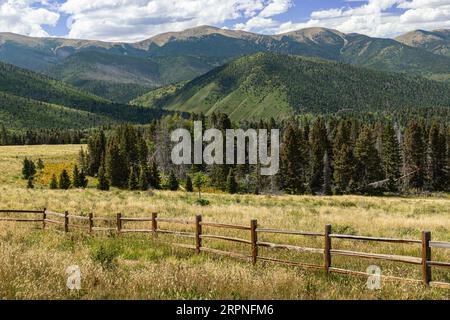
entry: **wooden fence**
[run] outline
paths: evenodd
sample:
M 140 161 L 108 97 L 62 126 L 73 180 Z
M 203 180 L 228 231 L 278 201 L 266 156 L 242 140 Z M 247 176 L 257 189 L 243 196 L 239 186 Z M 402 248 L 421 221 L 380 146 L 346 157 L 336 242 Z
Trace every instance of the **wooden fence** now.
M 50 224 L 59 225 L 63 227 L 64 232 L 70 232 L 71 228 L 85 230 L 90 233 L 99 232 L 115 232 L 119 234 L 136 233 L 148 233 L 156 237 L 161 234 L 190 238 L 194 240 L 194 245 L 178 244 L 172 244 L 180 247 L 193 250 L 198 254 L 203 252 L 250 260 L 253 264 L 262 261 L 319 270 L 323 270 L 327 273 L 335 273 L 366 277 L 373 276 L 372 274 L 333 267 L 332 262 L 332 256 L 352 257 L 388 261 L 420 266 L 422 275 L 421 280 L 382 275 L 381 279 L 400 280 L 421 283 L 426 287 L 432 287 L 450 289 L 450 283 L 434 281 L 432 279 L 432 268 L 450 268 L 450 262 L 441 262 L 432 260 L 432 249 L 450 249 L 450 242 L 436 242 L 431 240 L 431 232 L 423 230 L 421 239 L 384 238 L 337 234 L 332 233 L 332 225 L 326 225 L 323 232 L 311 232 L 271 229 L 265 229 L 258 226 L 257 220 L 251 220 L 249 226 L 209 222 L 204 222 L 199 214 L 194 220 L 188 220 L 159 217 L 157 213 L 152 213 L 151 217 L 124 217 L 119 213 L 115 218 L 101 217 L 72 215 L 67 212 L 61 213 L 53 212 L 45 209 L 38 211 L 16 210 L 0 210 L 0 214 L 28 214 L 34 218 L 0 217 L 0 222 L 10 222 L 41 223 L 43 230 Z M 361 252 L 333 249 L 332 239 L 398 244 L 419 245 L 421 250 L 421 257 Z M 290 250 L 302 253 L 310 253 L 323 256 L 323 264 L 311 264 L 300 262 L 283 260 L 261 256 L 259 252 L 259 248 Z M 262 234 L 277 234 L 319 238 L 323 238 L 323 248 L 313 248 L 259 241 L 258 236 Z M 203 239 L 212 239 L 244 244 L 250 247 L 249 254 L 238 253 L 209 248 L 203 245 Z M 250 233 L 246 239 L 204 233 L 205 227 L 216 229 L 238 230 Z M 193 232 L 189 232 L 161 229 L 159 223 L 193 226 Z M 151 229 L 126 229 L 125 224 L 131 222 L 136 223 L 151 222 Z M 98 223 L 108 223 L 108 227 L 98 227 Z

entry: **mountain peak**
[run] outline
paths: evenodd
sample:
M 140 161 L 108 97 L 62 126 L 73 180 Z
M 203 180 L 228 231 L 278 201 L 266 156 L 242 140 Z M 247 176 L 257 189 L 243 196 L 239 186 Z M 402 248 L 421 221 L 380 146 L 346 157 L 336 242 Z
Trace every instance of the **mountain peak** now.
M 212 35 L 220 35 L 232 38 L 252 38 L 259 37 L 259 35 L 244 31 L 239 30 L 235 30 L 225 29 L 206 25 L 196 27 L 177 32 L 169 32 L 157 35 L 151 38 L 138 43 L 138 44 L 146 46 L 153 43 L 159 45 L 157 46 L 162 46 L 173 40 L 186 40 L 192 38 L 198 38 L 207 36 Z

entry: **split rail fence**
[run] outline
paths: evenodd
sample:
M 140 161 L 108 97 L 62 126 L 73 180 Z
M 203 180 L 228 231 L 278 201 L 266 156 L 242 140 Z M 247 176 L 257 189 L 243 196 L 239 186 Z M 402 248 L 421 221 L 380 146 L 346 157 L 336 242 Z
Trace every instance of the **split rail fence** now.
M 434 281 L 432 279 L 432 268 L 450 268 L 450 262 L 441 262 L 432 260 L 432 249 L 450 249 L 450 242 L 436 242 L 431 240 L 431 232 L 423 230 L 421 239 L 385 238 L 338 234 L 332 233 L 332 225 L 326 225 L 323 232 L 309 232 L 259 228 L 257 220 L 252 220 L 248 226 L 241 225 L 207 222 L 203 221 L 200 215 L 196 216 L 194 220 L 187 220 L 159 217 L 157 213 L 152 213 L 151 217 L 125 217 L 118 213 L 116 218 L 96 217 L 92 214 L 85 216 L 72 215 L 67 212 L 61 213 L 53 212 L 45 209 L 36 211 L 20 210 L 0 210 L 0 222 L 41 223 L 44 230 L 50 224 L 59 225 L 63 227 L 64 232 L 69 232 L 72 228 L 85 230 L 90 233 L 99 232 L 115 232 L 119 234 L 138 233 L 148 233 L 156 237 L 161 234 L 190 238 L 194 240 L 195 245 L 179 244 L 172 244 L 181 247 L 194 250 L 198 254 L 203 252 L 251 260 L 252 264 L 262 261 L 306 268 L 323 270 L 327 273 L 336 273 L 367 277 L 373 276 L 372 274 L 333 267 L 332 262 L 332 256 L 338 256 L 380 260 L 420 266 L 422 276 L 422 280 L 383 275 L 380 275 L 381 279 L 402 280 L 411 282 L 422 283 L 426 287 L 432 287 L 450 289 L 450 283 Z M 421 257 L 388 254 L 370 253 L 333 249 L 332 239 L 338 239 L 351 241 L 380 242 L 395 244 L 404 244 L 420 246 Z M 311 264 L 265 257 L 259 254 L 259 248 L 290 250 L 302 253 L 320 254 L 323 258 L 323 264 Z M 259 241 L 258 237 L 262 234 L 271 234 L 299 236 L 323 239 L 323 248 L 313 248 Z M 212 239 L 249 245 L 249 254 L 245 254 L 209 248 L 203 245 L 204 239 Z M 205 227 L 213 228 L 244 231 L 250 233 L 246 239 L 204 233 Z M 160 223 L 190 226 L 194 228 L 194 232 L 184 232 L 160 228 Z M 151 229 L 128 229 L 124 227 L 129 222 L 138 223 L 151 223 Z M 5 214 L 31 214 L 33 218 L 2 217 Z M 109 227 L 103 227 L 95 226 L 101 223 L 109 223 Z

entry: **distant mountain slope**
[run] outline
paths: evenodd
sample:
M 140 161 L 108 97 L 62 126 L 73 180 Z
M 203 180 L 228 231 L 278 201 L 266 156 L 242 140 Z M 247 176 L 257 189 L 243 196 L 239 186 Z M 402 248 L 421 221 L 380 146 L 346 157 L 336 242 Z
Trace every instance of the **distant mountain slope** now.
M 18 97 L 30 99 L 41 102 L 63 106 L 74 110 L 83 111 L 111 119 L 108 121 L 127 121 L 141 123 L 150 121 L 152 118 L 161 116 L 161 112 L 149 110 L 145 108 L 133 107 L 126 105 L 115 104 L 105 99 L 86 93 L 67 84 L 36 73 L 19 68 L 8 64 L 0 63 L 0 92 Z M 0 104 L 0 110 L 9 106 Z
M 192 79 L 236 58 L 261 52 L 267 52 L 315 57 L 369 67 L 380 70 L 401 72 L 441 79 L 450 79 L 450 57 L 437 55 L 421 48 L 414 48 L 394 40 L 372 38 L 357 34 L 345 34 L 335 30 L 320 28 L 310 28 L 273 36 L 257 34 L 234 30 L 227 30 L 206 26 L 202 26 L 181 32 L 165 33 L 137 43 L 108 43 L 95 41 L 43 38 L 32 38 L 9 34 L 0 33 L 0 60 L 36 71 L 45 72 L 51 76 L 68 82 L 92 93 L 117 101 L 122 102 L 139 93 L 143 87 L 156 87 Z M 135 90 L 129 85 L 136 85 Z
M 429 31 L 421 30 L 417 30 L 407 33 L 396 38 L 396 40 L 409 46 L 423 49 L 436 54 L 445 56 L 450 57 L 450 29 L 442 29 L 440 30 Z
M 187 83 L 179 88 L 159 89 L 158 93 L 136 100 L 143 104 L 146 99 L 150 102 L 149 107 L 190 112 L 203 112 L 208 114 L 217 111 L 225 112 L 234 120 L 276 117 L 282 118 L 294 113 L 333 113 L 345 110 L 358 113 L 365 112 L 408 112 L 408 109 L 425 108 L 442 108 L 450 110 L 450 85 L 417 77 L 412 77 L 355 67 L 349 65 L 299 57 L 264 53 L 241 58 L 226 65 L 215 69 L 208 73 Z

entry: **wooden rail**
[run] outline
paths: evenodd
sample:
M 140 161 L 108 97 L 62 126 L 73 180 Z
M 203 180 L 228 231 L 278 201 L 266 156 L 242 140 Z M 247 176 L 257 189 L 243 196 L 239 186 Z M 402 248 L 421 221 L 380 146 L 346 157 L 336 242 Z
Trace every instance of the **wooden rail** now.
M 432 261 L 432 249 L 450 249 L 450 242 L 437 242 L 431 240 L 431 232 L 423 231 L 421 239 L 409 239 L 374 237 L 354 235 L 333 234 L 331 225 L 326 225 L 323 233 L 319 232 L 310 232 L 259 228 L 257 220 L 251 220 L 249 226 L 202 221 L 202 216 L 198 215 L 193 221 L 173 218 L 160 218 L 157 213 L 152 213 L 150 217 L 123 217 L 120 212 L 114 217 L 96 217 L 91 213 L 87 216 L 80 216 L 71 214 L 67 211 L 63 213 L 54 212 L 44 209 L 42 210 L 0 210 L 0 214 L 21 214 L 41 215 L 41 218 L 17 217 L 0 217 L 0 222 L 17 222 L 42 223 L 43 230 L 49 224 L 62 226 L 65 232 L 69 232 L 72 228 L 83 230 L 88 229 L 89 233 L 100 232 L 117 232 L 118 234 L 145 233 L 151 234 L 155 238 L 160 234 L 194 239 L 194 245 L 176 243 L 172 245 L 192 250 L 198 254 L 205 253 L 214 254 L 247 260 L 255 264 L 259 261 L 294 266 L 311 269 L 321 269 L 328 273 L 335 273 L 367 277 L 374 276 L 364 272 L 342 269 L 333 266 L 332 257 L 337 256 L 386 261 L 421 266 L 422 279 L 408 279 L 399 277 L 383 275 L 379 278 L 390 280 L 401 280 L 416 283 L 422 283 L 426 287 L 450 289 L 450 283 L 433 281 L 432 268 L 445 268 L 450 269 L 450 262 Z M 421 256 L 417 257 L 376 253 L 372 253 L 333 249 L 332 243 L 333 239 L 338 240 L 374 242 L 415 245 L 421 245 Z M 303 247 L 290 244 L 276 243 L 258 240 L 260 234 L 276 234 L 322 238 L 324 247 L 320 248 Z M 323 264 L 312 264 L 299 261 L 289 261 L 260 255 L 259 248 L 294 251 L 301 253 L 308 253 L 323 255 Z M 250 252 L 247 254 L 215 249 L 204 246 L 204 240 L 232 242 L 250 246 Z M 217 228 L 250 233 L 247 239 L 221 235 L 204 233 L 206 228 Z M 160 227 L 159 222 L 168 225 L 183 225 L 187 227 L 193 227 L 193 230 L 172 230 Z M 149 223 L 149 228 L 129 229 L 125 228 L 125 223 Z M 94 224 L 100 222 L 108 226 L 101 226 Z

